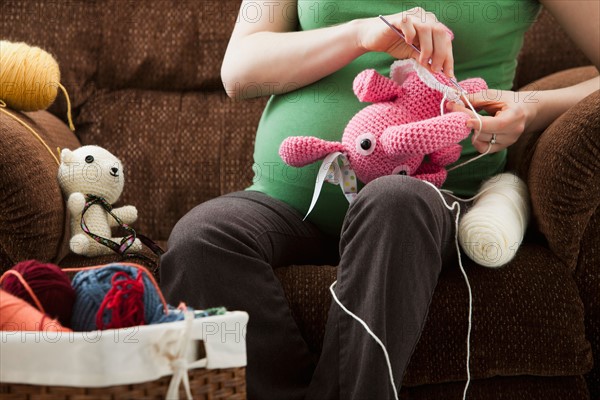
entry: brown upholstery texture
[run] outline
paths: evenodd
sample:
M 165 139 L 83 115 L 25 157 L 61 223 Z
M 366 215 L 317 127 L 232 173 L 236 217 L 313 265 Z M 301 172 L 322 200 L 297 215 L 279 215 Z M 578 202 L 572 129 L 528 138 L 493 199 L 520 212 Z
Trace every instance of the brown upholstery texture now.
M 567 265 L 575 270 L 576 279 L 580 286 L 580 295 L 587 312 L 587 337 L 591 340 L 598 364 L 600 349 L 600 324 L 598 318 L 600 306 L 599 296 L 600 290 L 600 237 L 598 226 L 600 210 L 600 145 L 597 140 L 600 130 L 600 91 L 596 91 L 577 106 L 567 112 L 551 125 L 538 142 L 536 152 L 532 160 L 528 181 L 531 194 L 532 210 L 540 230 L 548 240 L 550 248 Z M 600 394 L 600 368 L 597 364 L 588 379 L 592 393 Z
M 591 64 L 589 60 L 569 38 L 551 14 L 543 8 L 537 21 L 526 33 L 523 47 L 520 54 L 514 87 L 519 88 L 529 83 L 558 71 Z
M 291 308 L 292 315 L 298 322 L 299 327 L 311 350 L 316 353 L 320 353 L 325 332 L 325 325 L 331 301 L 329 286 L 336 280 L 337 267 L 328 265 L 322 266 L 300 265 L 295 265 L 287 267 L 279 268 L 274 271 L 281 283 Z
M 210 89 L 221 90 L 220 67 L 231 28 L 235 22 L 239 1 L 208 0 L 196 1 L 167 0 L 135 1 L 110 0 L 99 6 L 103 30 L 101 51 L 98 57 L 98 70 L 97 83 L 99 87 L 112 89 L 129 88 L 156 90 L 167 89 L 181 91 Z
M 513 262 L 503 268 L 495 270 L 478 266 L 468 261 L 466 270 L 473 292 L 473 326 L 471 336 L 471 373 L 474 379 L 497 376 L 528 375 L 551 376 L 575 375 L 589 371 L 592 365 L 592 356 L 589 345 L 583 333 L 583 307 L 579 299 L 577 286 L 560 261 L 548 251 L 535 245 L 526 245 L 521 247 Z M 425 328 L 411 361 L 404 379 L 405 384 L 412 385 L 465 379 L 466 340 L 468 301 L 466 284 L 458 268 L 454 266 L 444 270 L 434 294 Z
M 263 106 L 262 101 L 253 101 L 255 107 L 247 106 L 241 109 L 238 103 L 232 102 L 221 92 L 194 93 L 129 90 L 103 91 L 94 95 L 82 108 L 77 121 L 82 127 L 78 132 L 84 144 L 98 144 L 108 149 L 123 161 L 125 169 L 125 189 L 120 203 L 137 205 L 140 218 L 136 226 L 141 232 L 157 240 L 166 240 L 173 226 L 185 213 L 196 205 L 226 192 L 245 186 L 251 178 L 251 152 L 254 127 L 247 124 L 247 120 L 259 114 Z
M 532 210 L 542 232 L 548 240 L 550 247 L 568 267 L 576 268 L 581 251 L 595 251 L 581 246 L 583 235 L 591 217 L 597 211 L 600 201 L 600 146 L 597 135 L 600 130 L 600 92 L 597 91 L 557 119 L 544 133 L 538 141 L 536 151 L 532 159 L 528 181 L 532 204 Z
M 586 226 L 582 226 L 581 242 L 576 245 L 582 250 L 577 259 L 578 264 L 575 277 L 586 312 L 585 320 L 586 330 L 586 336 L 591 343 L 593 353 L 596 357 L 595 367 L 587 376 L 590 392 L 600 395 L 600 369 L 597 355 L 600 353 L 600 287 L 600 214 L 596 206 Z M 574 118 L 580 122 L 585 121 L 586 126 L 597 121 L 600 106 L 597 93 L 558 121 L 549 132 L 559 136 L 574 129 L 574 135 L 571 140 L 574 145 L 589 148 L 589 138 L 580 142 L 577 137 L 580 132 L 580 127 L 576 124 L 572 125 L 569 119 Z M 529 173 L 532 160 L 535 153 L 537 161 L 545 161 L 545 157 L 536 153 L 537 144 L 542 132 L 531 132 L 512 146 L 509 155 L 509 168 L 515 171 L 525 179 L 529 181 Z M 526 85 L 522 90 L 537 90 L 556 89 L 577 83 L 598 75 L 598 70 L 592 66 L 587 66 L 568 70 L 556 73 Z M 595 177 L 584 184 L 590 186 L 590 193 L 597 189 L 598 181 L 598 169 L 591 174 Z M 597 155 L 590 165 L 580 159 L 577 165 L 592 168 L 593 163 L 597 161 Z M 560 242 L 562 238 L 559 233 L 549 236 L 558 241 L 554 246 L 561 247 Z M 568 160 L 562 159 L 558 168 L 568 168 Z M 592 134 L 600 130 L 597 123 L 589 129 Z M 540 168 L 534 176 L 541 178 L 544 174 L 544 169 Z M 584 198 L 592 202 L 594 198 L 585 191 Z M 542 223 L 542 228 L 546 231 L 552 230 L 546 223 Z M 545 215 L 540 211 L 544 221 L 554 214 Z M 575 226 L 569 222 L 560 229 Z M 579 160 L 579 150 L 572 150 Z M 544 192 L 537 197 L 544 201 Z M 557 172 L 551 169 L 550 175 Z M 559 161 L 553 155 L 553 161 Z M 567 234 L 566 238 L 573 239 Z M 591 155 L 584 151 L 581 153 Z
M 6 269 L 19 261 L 27 259 L 36 259 L 44 261 L 57 261 L 64 240 L 66 223 L 64 202 L 57 179 L 58 166 L 54 158 L 32 133 L 28 131 L 18 122 L 4 113 L 0 113 L 0 205 L 0 271 Z M 19 113 L 9 111 L 28 125 L 47 142 L 48 146 L 56 153 L 56 147 L 78 147 L 79 143 L 75 135 L 60 121 L 54 116 L 46 112 Z
M 110 0 L 3 0 L 0 24 L 3 39 L 26 42 L 44 48 L 55 56 L 61 68 L 62 80 L 71 96 L 78 137 L 82 144 L 97 144 L 115 153 L 125 166 L 125 190 L 119 203 L 136 205 L 140 217 L 134 228 L 164 245 L 176 221 L 198 203 L 246 187 L 253 177 L 252 155 L 255 132 L 266 98 L 236 102 L 227 98 L 221 86 L 219 69 L 241 0 L 158 0 L 136 1 Z M 531 224 L 549 240 L 546 246 L 541 233 L 522 247 L 514 261 L 504 269 L 491 270 L 466 263 L 474 294 L 474 313 L 471 367 L 474 379 L 470 399 L 588 399 L 585 381 L 580 376 L 591 369 L 590 340 L 597 366 L 586 376 L 592 399 L 600 397 L 600 302 L 599 297 L 600 233 L 598 165 L 600 154 L 593 136 L 598 130 L 598 93 L 579 108 L 569 111 L 546 132 L 527 135 L 510 151 L 511 166 L 531 184 L 535 218 Z M 70 254 L 64 259 L 65 205 L 55 180 L 55 164 L 32 137 L 0 115 L 0 267 L 5 268 L 23 259 L 60 260 L 62 266 L 82 266 L 114 261 L 115 257 L 88 259 Z M 467 289 L 457 266 L 447 266 L 433 299 L 427 324 L 404 379 L 403 399 L 460 399 L 465 377 L 465 339 L 467 323 Z M 330 298 L 328 287 L 335 278 L 335 266 L 293 266 L 276 270 L 301 330 L 314 352 L 320 350 Z M 589 64 L 545 10 L 527 36 L 520 56 L 515 88 L 563 69 Z M 30 114 L 33 126 L 54 146 L 75 147 L 80 143 L 58 120 L 45 113 Z M 536 83 L 534 89 L 562 86 L 595 72 L 589 69 L 567 72 Z M 61 95 L 49 111 L 66 121 L 65 98 Z
M 600 295 L 600 247 L 598 243 L 600 236 L 600 213 L 596 212 L 591 219 L 583 236 L 581 246 L 588 250 L 581 253 L 580 260 L 580 266 L 587 266 L 587 268 L 578 268 L 575 274 L 575 278 L 585 310 L 585 316 L 586 336 L 591 343 L 591 345 L 595 360 L 595 364 L 594 368 L 586 377 L 588 382 L 590 393 L 600 396 Z
M 471 381 L 468 391 L 467 399 L 484 400 L 580 400 L 590 398 L 584 378 L 577 376 L 572 376 L 548 378 L 533 376 L 512 376 L 510 377 L 496 377 L 488 379 Z M 466 382 L 454 382 L 450 383 L 401 388 L 400 400 L 461 400 Z
M 469 261 L 464 262 L 473 292 L 473 326 L 471 344 L 471 374 L 475 380 L 496 376 L 528 375 L 551 376 L 576 375 L 586 373 L 593 366 L 590 346 L 584 335 L 584 312 L 576 285 L 569 272 L 550 251 L 535 245 L 525 245 L 519 251 L 514 261 L 507 266 L 497 270 L 481 267 Z M 412 386 L 444 382 L 466 380 L 466 338 L 468 319 L 468 298 L 466 284 L 457 264 L 443 270 L 431 304 L 427 322 L 403 381 L 403 385 Z M 293 314 L 301 320 L 304 336 L 313 340 L 311 348 L 319 350 L 330 301 L 321 301 L 335 278 L 332 267 L 322 266 L 281 268 L 276 270 L 289 299 Z

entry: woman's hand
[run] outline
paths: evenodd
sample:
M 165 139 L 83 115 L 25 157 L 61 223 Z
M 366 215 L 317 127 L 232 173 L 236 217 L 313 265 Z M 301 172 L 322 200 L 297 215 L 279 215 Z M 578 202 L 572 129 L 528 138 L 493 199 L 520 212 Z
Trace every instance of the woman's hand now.
M 434 14 L 418 7 L 406 11 L 385 17 L 391 24 L 402 31 L 406 38 L 406 42 L 401 38 L 379 18 L 371 18 L 363 20 L 358 32 L 359 46 L 365 51 L 386 52 L 398 59 L 414 58 L 433 72 L 443 71 L 448 77 L 454 77 L 454 64 L 452 48 L 452 34 L 446 26 L 439 22 Z M 421 50 L 421 55 L 409 45 L 413 44 Z M 431 65 L 428 64 L 431 58 Z
M 482 122 L 481 131 L 479 121 L 474 115 L 470 108 L 451 102 L 447 103 L 446 110 L 454 112 L 465 112 L 471 115 L 471 119 L 467 122 L 467 126 L 475 130 L 472 140 L 474 147 L 481 153 L 486 151 L 494 134 L 496 143 L 491 146 L 490 153 L 497 152 L 515 143 L 521 135 L 535 118 L 537 105 L 536 92 L 517 92 L 497 90 L 487 90 L 468 95 L 470 102 L 477 111 L 485 110 L 490 116 L 480 116 Z
M 474 117 L 468 122 L 469 126 L 476 130 L 473 136 L 473 143 L 476 149 L 482 153 L 486 151 L 493 134 L 496 134 L 496 144 L 492 145 L 491 152 L 497 152 L 511 145 L 525 132 L 542 130 L 547 128 L 556 118 L 590 94 L 600 89 L 600 76 L 576 85 L 553 90 L 530 92 L 517 92 L 488 90 L 468 96 L 475 108 L 487 111 L 491 116 L 481 116 L 483 127 L 478 135 L 479 123 Z M 596 1 L 576 0 L 565 2 L 550 0 L 539 0 L 553 15 L 575 43 L 582 49 L 598 69 L 600 69 L 600 21 L 596 18 L 589 19 L 589 15 L 598 15 L 600 3 Z M 472 115 L 471 109 L 452 103 L 447 106 L 448 111 L 463 111 Z

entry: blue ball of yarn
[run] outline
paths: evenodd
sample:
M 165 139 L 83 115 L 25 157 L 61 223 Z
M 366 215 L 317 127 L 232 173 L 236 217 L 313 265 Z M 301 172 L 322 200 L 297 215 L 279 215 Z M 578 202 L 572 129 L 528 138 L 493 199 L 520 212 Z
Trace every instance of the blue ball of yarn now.
M 96 316 L 105 297 L 112 287 L 112 276 L 119 272 L 124 272 L 134 279 L 138 276 L 138 269 L 127 265 L 111 264 L 99 269 L 82 271 L 76 274 L 71 282 L 76 294 L 76 300 L 73 308 L 72 327 L 74 331 L 89 331 L 98 329 L 96 322 Z M 157 290 L 148 276 L 143 271 L 143 287 L 144 319 L 147 324 L 170 322 L 183 319 L 183 314 L 172 312 L 166 315 Z M 105 312 L 103 319 L 106 325 L 110 319 L 110 312 Z

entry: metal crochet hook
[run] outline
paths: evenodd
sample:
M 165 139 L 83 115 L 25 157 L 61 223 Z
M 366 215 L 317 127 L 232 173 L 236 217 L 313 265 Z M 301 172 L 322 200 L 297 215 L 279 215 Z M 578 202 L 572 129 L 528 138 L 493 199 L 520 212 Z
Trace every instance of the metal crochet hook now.
M 390 28 L 399 36 L 406 42 L 406 38 L 403 33 L 394 26 L 381 15 L 379 15 L 379 18 Z M 462 88 L 455 79 L 451 78 L 449 78 L 449 80 L 456 88 L 460 90 L 462 94 L 467 94 L 467 91 Z M 413 44 L 409 44 L 412 48 L 420 54 L 421 54 L 421 50 Z M 430 65 L 431 63 L 431 58 L 429 61 Z

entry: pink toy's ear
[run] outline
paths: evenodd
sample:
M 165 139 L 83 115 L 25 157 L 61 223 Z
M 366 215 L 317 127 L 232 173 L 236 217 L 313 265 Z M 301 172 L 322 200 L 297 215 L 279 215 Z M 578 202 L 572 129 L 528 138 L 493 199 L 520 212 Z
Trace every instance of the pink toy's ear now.
M 370 69 L 362 72 L 355 78 L 353 85 L 354 92 L 359 100 L 363 102 L 374 102 L 391 101 L 398 97 L 399 86 L 392 80 L 383 76 L 374 70 Z
M 483 79 L 479 78 L 470 78 L 459 82 L 462 88 L 463 88 L 469 93 L 475 93 L 484 90 L 486 90 L 488 87 L 486 83 Z
M 286 164 L 296 167 L 301 167 L 307 165 L 324 158 L 329 154 L 339 151 L 342 152 L 344 148 L 342 143 L 326 141 L 315 137 L 303 137 L 297 136 L 295 137 L 289 137 L 284 140 L 281 145 L 279 151 L 280 156 Z

